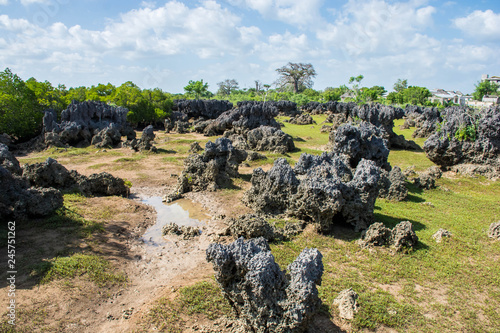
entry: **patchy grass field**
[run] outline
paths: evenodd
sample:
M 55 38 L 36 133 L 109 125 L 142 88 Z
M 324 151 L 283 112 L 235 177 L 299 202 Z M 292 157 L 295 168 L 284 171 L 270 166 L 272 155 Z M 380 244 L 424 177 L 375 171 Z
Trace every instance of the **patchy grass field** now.
M 437 182 L 438 188 L 427 191 L 419 190 L 408 183 L 410 195 L 406 202 L 393 202 L 381 199 L 376 201 L 375 218 L 390 228 L 404 219 L 412 222 L 420 243 L 416 249 L 408 253 L 394 253 L 384 248 L 366 250 L 355 244 L 360 235 L 339 226 L 331 236 L 320 235 L 310 228 L 290 241 L 271 244 L 272 252 L 283 269 L 306 247 L 316 247 L 323 253 L 325 270 L 319 292 L 324 305 L 323 314 L 339 327 L 348 332 L 500 332 L 500 243 L 486 237 L 489 224 L 500 220 L 500 181 L 493 182 L 484 178 L 470 178 L 446 172 Z M 117 220 L 121 207 L 115 205 L 110 208 L 94 200 L 73 195 L 65 195 L 65 208 L 54 217 L 37 222 L 33 230 L 53 230 L 65 231 L 61 243 L 74 244 L 77 239 L 84 239 L 86 251 L 73 251 L 71 247 L 52 243 L 52 248 L 42 247 L 33 251 L 39 260 L 47 263 L 43 267 L 33 266 L 33 261 L 26 261 L 25 265 L 33 271 L 31 286 L 42 281 L 50 285 L 60 280 L 73 281 L 75 276 L 99 284 L 102 280 L 111 285 L 125 283 L 124 275 L 108 266 L 109 257 L 99 251 L 99 236 L 106 232 L 109 220 Z M 158 154 L 138 153 L 125 149 L 101 151 L 92 147 L 80 149 L 53 150 L 18 158 L 23 163 L 42 162 L 48 157 L 56 158 L 67 167 L 86 174 L 105 171 L 130 180 L 134 186 L 159 187 L 177 181 L 171 175 L 180 173 L 192 142 L 198 141 L 202 147 L 210 139 L 197 134 L 165 134 L 157 131 L 156 145 L 159 149 Z M 232 313 L 213 281 L 205 279 L 154 301 L 137 327 L 138 331 L 182 332 L 192 318 L 206 322 Z M 235 209 L 234 214 L 241 213 L 239 198 L 250 185 L 250 175 L 254 167 L 270 168 L 275 158 L 284 157 L 293 165 L 302 153 L 319 154 L 327 149 L 328 133 L 319 132 L 326 116 L 313 116 L 316 125 L 294 125 L 285 122 L 283 130 L 294 138 L 297 151 L 286 155 L 266 153 L 267 160 L 249 162 L 250 167 L 241 167 L 241 177 L 234 181 L 235 187 L 213 194 Z M 352 287 L 359 295 L 360 310 L 352 321 L 341 320 L 332 302 L 340 291 Z M 418 172 L 434 165 L 422 152 L 401 151 L 395 150 L 390 153 L 389 162 L 402 168 L 413 166 Z M 439 243 L 434 242 L 432 235 L 440 228 L 448 229 L 454 236 Z M 402 121 L 396 121 L 394 131 L 411 140 L 412 130 L 399 130 Z M 422 146 L 425 140 L 417 138 L 416 143 Z M 29 332 L 32 326 L 26 326 Z

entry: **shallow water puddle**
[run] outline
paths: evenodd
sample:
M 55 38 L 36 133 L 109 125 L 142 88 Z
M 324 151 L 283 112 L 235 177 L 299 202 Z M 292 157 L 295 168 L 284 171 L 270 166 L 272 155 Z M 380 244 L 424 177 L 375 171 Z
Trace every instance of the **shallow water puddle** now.
M 168 204 L 162 202 L 162 197 L 158 196 L 154 196 L 152 197 L 143 197 L 140 202 L 154 207 L 157 213 L 156 223 L 147 229 L 141 239 L 147 246 L 155 248 L 165 246 L 169 244 L 162 236 L 162 229 L 166 224 L 171 223 L 187 226 L 202 226 L 206 223 L 202 222 L 210 217 L 204 213 L 202 206 L 187 199 L 180 199 Z

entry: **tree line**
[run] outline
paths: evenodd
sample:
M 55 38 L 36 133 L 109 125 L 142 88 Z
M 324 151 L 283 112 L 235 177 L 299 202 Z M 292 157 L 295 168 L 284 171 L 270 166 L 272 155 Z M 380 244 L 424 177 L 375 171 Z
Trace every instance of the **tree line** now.
M 432 95 L 426 87 L 408 86 L 407 80 L 400 79 L 393 85 L 394 91 L 386 95 L 386 89 L 381 86 L 366 87 L 361 85 L 364 75 L 350 77 L 347 83 L 338 87 L 328 87 L 323 90 L 313 90 L 313 79 L 317 74 L 311 63 L 290 63 L 277 69 L 278 79 L 270 84 L 265 84 L 258 80 L 254 81 L 255 87 L 241 89 L 236 79 L 228 79 L 217 83 L 218 89 L 215 94 L 210 91 L 208 83 L 201 80 L 190 80 L 184 88 L 184 94 L 173 94 L 163 91 L 159 88 L 149 89 L 142 89 L 129 80 L 118 87 L 110 83 L 68 88 L 61 84 L 54 86 L 48 81 L 39 81 L 32 77 L 24 81 L 8 68 L 0 73 L 0 132 L 24 139 L 28 139 L 40 133 L 44 110 L 53 109 L 59 114 L 73 101 L 98 101 L 127 108 L 129 112 L 127 116 L 128 121 L 136 126 L 140 126 L 161 124 L 171 113 L 174 99 L 223 99 L 235 103 L 246 100 L 255 101 L 273 101 L 288 100 L 302 106 L 310 102 L 351 101 L 361 104 L 372 102 L 403 105 L 408 104 L 431 106 L 442 106 L 437 103 L 432 103 L 427 99 Z M 477 84 L 474 99 L 481 99 L 484 94 L 497 94 L 498 85 L 488 82 Z

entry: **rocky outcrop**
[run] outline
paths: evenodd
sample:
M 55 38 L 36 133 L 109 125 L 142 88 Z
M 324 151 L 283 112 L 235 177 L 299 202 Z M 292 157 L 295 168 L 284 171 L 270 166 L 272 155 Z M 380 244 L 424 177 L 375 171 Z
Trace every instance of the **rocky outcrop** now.
M 214 143 L 210 141 L 205 145 L 205 149 L 202 155 L 194 154 L 190 155 L 184 162 L 184 169 L 178 179 L 178 182 L 173 192 L 164 197 L 164 201 L 169 202 L 180 198 L 182 194 L 192 191 L 196 192 L 205 190 L 212 191 L 222 188 L 229 187 L 232 183 L 231 178 L 238 177 L 238 170 L 239 164 L 247 158 L 247 152 L 234 148 L 230 140 L 226 138 L 217 138 Z
M 309 113 L 303 113 L 301 114 L 291 118 L 289 121 L 290 124 L 302 125 L 315 124 L 316 124 L 312 117 Z
M 337 305 L 339 310 L 339 314 L 341 318 L 350 320 L 354 318 L 354 314 L 358 312 L 359 306 L 357 302 L 358 294 L 351 288 L 340 291 L 342 292 L 333 300 L 333 305 Z
M 320 231 L 329 232 L 334 224 L 342 222 L 350 224 L 358 230 L 366 228 L 373 221 L 373 208 L 377 195 L 380 170 L 373 161 L 361 160 L 355 168 L 351 169 L 347 162 L 347 158 L 343 155 L 329 154 L 325 153 L 320 156 L 302 154 L 294 169 L 289 166 L 286 160 L 281 158 L 276 160 L 273 166 L 267 173 L 260 168 L 254 169 L 251 180 L 252 186 L 245 194 L 243 202 L 257 212 L 275 214 L 283 213 L 303 219 L 318 224 Z
M 9 171 L 13 174 L 21 175 L 22 171 L 22 170 L 18 161 L 12 154 L 9 150 L 8 146 L 2 143 L 0 143 L 0 165 Z
M 252 214 L 245 214 L 247 215 L 242 215 L 237 218 L 232 218 L 228 219 L 227 223 L 229 228 L 232 235 L 237 238 L 242 237 L 246 239 L 257 238 L 262 237 L 268 240 L 273 240 L 278 236 L 274 227 L 269 224 L 264 218 L 258 215 Z
M 157 148 L 153 144 L 155 138 L 154 129 L 152 125 L 148 125 L 143 131 L 140 139 L 135 139 L 129 140 L 123 143 L 123 146 L 128 147 L 136 151 L 145 151 L 156 152 Z
M 448 238 L 452 236 L 451 232 L 450 232 L 447 230 L 441 228 L 431 237 L 438 243 L 442 242 L 443 237 L 444 238 Z
M 467 164 L 483 166 L 489 168 L 490 172 L 485 172 L 486 175 L 496 179 L 500 173 L 500 106 L 495 106 L 478 112 L 474 112 L 466 108 L 460 107 L 454 107 L 446 108 L 441 114 L 443 120 L 439 125 L 437 131 L 428 138 L 424 145 L 424 150 L 428 158 L 438 165 L 445 168 L 463 164 Z
M 191 118 L 197 118 L 202 117 L 206 119 L 215 119 L 225 112 L 233 108 L 233 104 L 226 100 L 189 100 L 182 99 L 178 100 L 174 100 L 174 104 L 172 108 L 173 112 L 180 112 L 186 115 L 188 119 Z
M 207 126 L 204 130 L 204 135 L 218 135 L 222 134 L 226 131 L 230 130 L 232 134 L 242 134 L 261 126 L 270 126 L 278 129 L 281 127 L 274 118 L 278 115 L 278 109 L 271 104 L 247 102 L 239 102 L 238 107 L 229 111 L 225 112 Z
M 418 241 L 418 238 L 413 230 L 411 222 L 407 221 L 402 221 L 395 226 L 392 230 L 384 226 L 384 224 L 379 222 L 373 224 L 366 230 L 362 232 L 362 237 L 359 241 L 359 243 L 362 247 L 381 246 L 389 246 L 394 247 L 396 251 L 401 251 L 405 249 L 414 248 Z
M 318 249 L 304 249 L 294 262 L 288 266 L 286 275 L 279 267 L 271 253 L 268 244 L 263 238 L 259 238 L 246 241 L 241 238 L 228 245 L 211 244 L 206 251 L 208 261 L 213 263 L 216 279 L 222 290 L 225 297 L 233 308 L 238 317 L 246 323 L 247 331 L 259 333 L 276 332 L 304 332 L 307 322 L 318 309 L 321 304 L 315 284 L 320 284 L 323 271 L 322 256 Z
M 284 154 L 288 152 L 291 152 L 296 149 L 292 137 L 279 129 L 274 127 L 266 126 L 261 126 L 249 131 L 246 135 L 246 142 L 249 149 L 260 151 L 269 151 Z
M 198 141 L 191 143 L 190 146 L 189 153 L 197 153 L 201 151 L 203 151 L 203 149 L 200 145 Z
M 396 201 L 402 201 L 406 199 L 408 195 L 408 190 L 405 185 L 406 179 L 403 173 L 399 167 L 395 166 L 390 172 L 384 170 L 382 171 L 379 183 L 380 188 L 378 197 L 386 199 Z
M 57 209 L 63 207 L 63 197 L 61 192 L 53 188 L 42 188 L 30 187 L 28 182 L 17 175 L 11 173 L 11 171 L 0 165 L 0 182 L 2 185 L 2 189 L 0 192 L 0 221 L 4 222 L 16 220 L 23 220 L 32 217 L 41 217 L 50 215 Z
M 180 236 L 183 240 L 188 240 L 200 235 L 201 233 L 199 228 L 191 226 L 183 226 L 173 223 L 169 223 L 162 227 L 162 235 L 173 235 Z
M 431 135 L 436 132 L 438 124 L 442 121 L 440 110 L 436 108 L 425 108 L 422 113 L 414 118 L 414 125 L 416 128 L 411 137 L 418 138 L 427 138 Z
M 43 133 L 46 146 L 59 146 L 64 147 L 69 145 L 74 146 L 86 146 L 94 142 L 99 146 L 115 145 L 120 142 L 121 136 L 134 137 L 135 133 L 126 121 L 126 117 L 128 112 L 126 108 L 111 106 L 102 102 L 89 101 L 81 102 L 73 101 L 66 110 L 62 110 L 60 123 L 57 123 L 57 116 L 54 110 L 46 110 L 43 120 Z
M 350 124 L 345 124 L 339 127 L 335 132 L 331 132 L 329 140 L 333 151 L 348 156 L 350 166 L 355 167 L 363 159 L 371 160 L 379 167 L 386 170 L 390 170 L 390 165 L 387 160 L 389 155 L 389 149 L 387 145 L 387 141 L 383 136 L 383 132 L 378 128 L 368 123 L 364 122 L 357 126 Z
M 500 220 L 499 222 L 493 223 L 491 224 L 489 228 L 488 235 L 491 238 L 496 239 L 500 239 Z
M 24 165 L 22 176 L 31 186 L 44 188 L 51 187 L 65 191 L 77 191 L 89 196 L 110 196 L 114 195 L 127 197 L 129 193 L 129 189 L 121 178 L 117 178 L 108 173 L 104 172 L 97 174 L 93 174 L 88 177 L 80 174 L 73 170 L 69 171 L 54 159 L 48 158 L 45 162 L 28 165 Z

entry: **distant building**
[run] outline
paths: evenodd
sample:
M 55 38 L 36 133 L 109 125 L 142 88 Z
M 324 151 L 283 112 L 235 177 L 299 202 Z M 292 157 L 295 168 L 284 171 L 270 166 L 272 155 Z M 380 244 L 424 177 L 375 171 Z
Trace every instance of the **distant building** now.
M 489 75 L 487 74 L 483 74 L 481 77 L 481 82 L 489 81 L 498 85 L 500 85 L 500 76 L 495 76 L 489 77 Z
M 442 104 L 451 102 L 457 104 L 462 105 L 466 105 L 468 101 L 472 100 L 472 96 L 465 95 L 459 91 L 449 91 L 442 89 L 434 89 L 429 92 L 433 95 L 427 99 L 433 103 L 438 102 Z
M 499 104 L 500 100 L 500 96 L 483 95 L 482 102 L 487 103 L 495 104 Z

